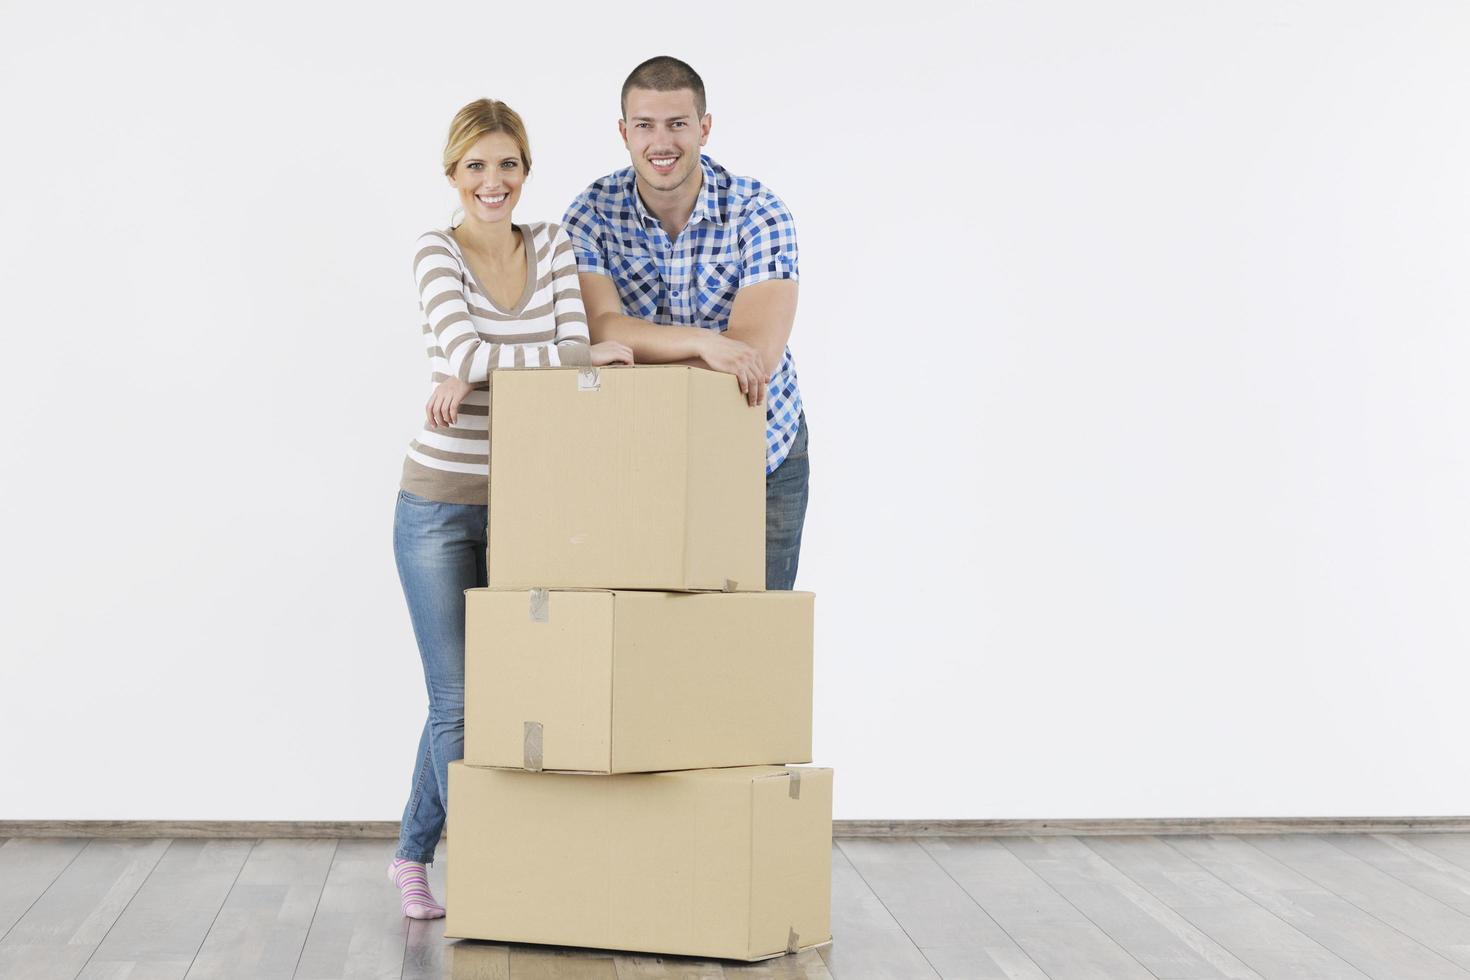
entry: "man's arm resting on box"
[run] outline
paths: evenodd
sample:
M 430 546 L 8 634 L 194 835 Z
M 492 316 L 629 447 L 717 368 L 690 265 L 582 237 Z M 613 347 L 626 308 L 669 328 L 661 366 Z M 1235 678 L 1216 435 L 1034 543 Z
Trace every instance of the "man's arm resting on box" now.
M 757 351 L 765 368 L 764 383 L 768 384 L 780 365 L 793 328 L 798 298 L 798 282 L 794 279 L 769 279 L 739 289 L 734 298 L 725 338 L 745 343 Z
M 717 331 L 695 326 L 661 325 L 624 315 L 615 284 L 608 276 L 584 272 L 578 275 L 592 342 L 617 341 L 631 348 L 637 363 L 675 364 L 680 363 L 701 366 L 733 375 L 752 406 L 763 400 L 770 374 L 759 350 L 741 337 L 729 337 Z M 736 326 L 735 312 L 741 309 L 740 297 L 748 290 L 741 290 L 732 309 L 731 327 Z M 789 335 L 791 325 L 788 321 L 783 336 Z M 794 318 L 794 290 L 792 308 Z M 779 350 L 775 364 L 779 364 Z
M 754 351 L 760 359 L 759 394 L 754 398 L 742 387 L 751 405 L 760 404 L 764 399 L 765 391 L 781 362 L 793 327 L 798 295 L 798 282 L 793 279 L 778 279 L 753 284 L 737 291 L 726 330 L 718 337 L 741 344 Z M 713 367 L 699 357 L 679 362 Z

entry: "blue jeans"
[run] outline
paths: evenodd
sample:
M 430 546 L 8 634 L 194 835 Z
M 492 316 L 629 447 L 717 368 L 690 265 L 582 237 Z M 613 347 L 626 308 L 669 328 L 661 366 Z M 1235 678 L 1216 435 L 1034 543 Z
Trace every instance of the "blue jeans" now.
M 396 564 L 422 661 L 428 696 L 428 715 L 419 740 L 409 798 L 402 817 L 397 858 L 431 863 L 447 818 L 447 763 L 463 758 L 465 611 L 464 589 L 486 586 L 487 506 L 433 502 L 400 490 L 394 516 L 393 542 Z
M 796 578 L 809 486 L 808 434 L 804 413 L 789 453 L 777 469 L 766 477 L 766 589 L 771 590 L 792 590 Z

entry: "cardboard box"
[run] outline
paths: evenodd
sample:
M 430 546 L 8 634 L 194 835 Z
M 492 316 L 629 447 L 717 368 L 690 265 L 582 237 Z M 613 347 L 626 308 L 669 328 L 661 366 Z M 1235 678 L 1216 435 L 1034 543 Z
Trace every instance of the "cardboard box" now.
M 814 595 L 806 592 L 684 593 L 630 591 L 502 591 L 475 589 L 466 591 L 465 760 L 469 765 L 609 773 L 809 762 L 811 756 Z
M 751 767 L 608 776 L 529 772 L 471 767 L 456 761 L 450 764 L 446 937 L 590 947 L 752 961 L 821 944 L 830 939 L 831 769 Z
M 748 406 L 732 376 L 682 365 L 569 369 L 497 370 L 492 385 L 488 583 L 491 588 L 618 588 L 662 590 L 764 590 L 765 406 Z

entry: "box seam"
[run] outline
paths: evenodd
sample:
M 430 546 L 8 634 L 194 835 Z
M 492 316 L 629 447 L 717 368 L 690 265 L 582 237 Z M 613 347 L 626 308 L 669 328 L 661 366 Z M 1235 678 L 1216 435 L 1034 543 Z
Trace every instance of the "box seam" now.
M 755 884 L 755 841 L 757 837 L 756 821 L 758 812 L 756 805 L 756 786 L 760 780 L 752 779 L 747 783 L 748 801 L 750 812 L 750 818 L 748 822 L 748 859 L 746 911 L 747 932 L 746 951 L 747 957 L 756 955 L 754 948 L 754 908 L 756 891 Z
M 693 524 L 693 489 L 691 485 L 692 461 L 695 450 L 694 439 L 693 413 L 695 408 L 693 368 L 686 368 L 683 378 L 685 390 L 685 408 L 684 417 L 686 446 L 683 462 L 683 516 L 684 531 L 681 537 L 681 558 L 683 586 L 687 588 L 694 587 L 690 543 L 690 529 Z
M 611 604 L 610 625 L 608 641 L 609 649 L 608 663 L 609 667 L 608 688 L 609 706 L 608 773 L 617 773 L 616 737 L 617 719 L 614 713 L 616 703 L 615 686 L 617 671 L 617 656 L 618 652 L 617 631 L 618 593 L 610 590 Z

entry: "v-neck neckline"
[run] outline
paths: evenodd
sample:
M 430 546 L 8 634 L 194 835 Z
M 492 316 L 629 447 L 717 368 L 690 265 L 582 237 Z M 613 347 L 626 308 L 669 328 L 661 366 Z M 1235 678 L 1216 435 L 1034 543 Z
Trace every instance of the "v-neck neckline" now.
M 534 292 L 537 279 L 536 257 L 533 237 L 526 225 L 515 225 L 517 231 L 521 234 L 526 257 L 526 279 L 522 292 L 513 309 L 504 309 L 481 281 L 469 261 L 461 245 L 453 234 L 453 228 L 449 229 L 448 235 L 459 255 L 460 260 L 476 287 L 493 309 L 508 316 L 518 316 L 524 311 Z

